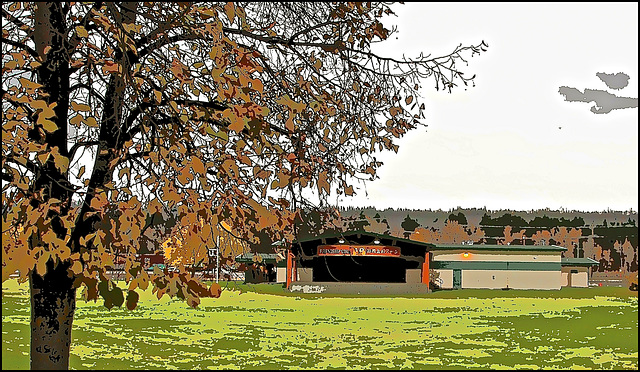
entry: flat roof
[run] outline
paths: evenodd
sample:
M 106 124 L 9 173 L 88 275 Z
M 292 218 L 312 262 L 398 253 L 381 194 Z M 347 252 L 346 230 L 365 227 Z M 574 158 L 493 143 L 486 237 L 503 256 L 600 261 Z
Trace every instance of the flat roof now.
M 431 248 L 435 245 L 429 243 L 398 237 L 360 230 L 355 230 L 353 231 L 347 231 L 339 233 L 329 233 L 323 234 L 305 239 L 301 239 L 299 242 L 302 243 L 306 243 L 316 241 L 320 241 L 324 239 L 344 238 L 348 240 L 353 237 L 358 235 L 394 241 L 397 243 L 403 243 L 413 245 L 423 246 L 427 248 Z M 298 243 L 295 239 L 292 243 Z
M 562 258 L 561 261 L 561 266 L 590 266 L 599 265 L 599 262 L 596 261 L 590 258 Z
M 489 251 L 493 250 L 500 251 L 558 251 L 560 252 L 565 251 L 568 249 L 563 247 L 554 245 L 509 245 L 487 244 L 441 244 L 439 243 L 434 245 L 435 250 L 476 250 Z
M 308 243 L 315 242 L 320 243 L 323 239 L 335 244 L 332 240 L 342 237 L 347 241 L 356 236 L 367 236 L 373 238 L 378 238 L 382 243 L 397 246 L 407 246 L 424 248 L 428 251 L 443 250 L 457 250 L 508 251 L 537 251 L 560 252 L 568 250 L 563 247 L 555 245 L 509 245 L 487 244 L 456 244 L 430 243 L 393 236 L 364 231 L 359 231 L 347 231 L 340 233 L 328 233 L 305 239 L 301 239 L 299 243 Z M 295 244 L 299 241 L 295 240 L 291 243 Z
M 260 256 L 261 257 L 263 262 L 276 262 L 277 260 L 278 254 L 276 253 L 256 253 L 248 252 L 241 255 L 236 256 L 236 261 L 239 262 L 253 262 L 253 259 L 254 255 Z M 285 260 L 285 258 L 281 256 L 280 255 L 280 260 Z

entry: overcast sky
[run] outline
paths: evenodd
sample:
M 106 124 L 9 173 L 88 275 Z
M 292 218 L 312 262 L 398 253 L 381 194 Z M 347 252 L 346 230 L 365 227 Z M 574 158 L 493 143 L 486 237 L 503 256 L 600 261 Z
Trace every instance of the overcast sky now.
M 436 92 L 432 82 L 423 84 L 423 96 L 426 100 L 426 127 L 412 131 L 399 141 L 399 154 L 389 153 L 378 156 L 385 163 L 379 171 L 380 179 L 368 183 L 365 190 L 361 185 L 357 197 L 340 200 L 340 205 L 430 209 L 464 207 L 506 208 L 520 210 L 543 208 L 597 211 L 638 209 L 638 108 L 615 109 L 605 114 L 596 114 L 590 110 L 595 103 L 568 101 L 559 92 L 559 87 L 570 87 L 582 92 L 588 89 L 605 91 L 619 97 L 635 98 L 637 107 L 638 86 L 638 3 L 467 3 L 409 3 L 393 7 L 398 17 L 392 17 L 401 32 L 375 50 L 381 54 L 416 56 L 422 51 L 433 56 L 448 54 L 457 44 L 470 45 L 485 41 L 489 46 L 487 52 L 470 59 L 469 66 L 462 68 L 466 76 L 477 74 L 476 88 L 460 89 L 452 93 Z M 611 89 L 596 73 L 615 74 L 619 71 L 629 76 L 628 85 L 621 89 Z

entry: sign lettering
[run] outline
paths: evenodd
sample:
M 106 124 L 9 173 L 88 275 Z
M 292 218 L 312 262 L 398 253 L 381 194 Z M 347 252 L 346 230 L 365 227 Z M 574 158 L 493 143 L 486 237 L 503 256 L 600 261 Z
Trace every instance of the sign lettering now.
M 318 247 L 318 256 L 369 256 L 392 257 L 400 257 L 400 249 L 397 247 L 373 245 L 322 245 Z

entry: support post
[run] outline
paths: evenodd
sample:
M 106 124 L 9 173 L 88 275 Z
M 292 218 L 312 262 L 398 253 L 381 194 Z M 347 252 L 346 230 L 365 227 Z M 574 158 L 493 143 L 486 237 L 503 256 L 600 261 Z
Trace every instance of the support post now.
M 297 267 L 297 263 L 292 253 L 292 265 L 293 271 L 292 282 L 298 281 Z
M 293 256 L 290 250 L 288 250 L 287 253 L 287 264 L 286 277 L 287 275 L 286 284 L 286 288 L 289 289 L 291 284 L 292 274 L 293 269 L 292 271 L 293 259 L 292 261 Z
M 429 273 L 430 256 L 430 252 L 427 251 L 425 254 L 425 259 L 422 268 L 422 283 L 428 285 L 430 280 Z
M 218 283 L 219 279 L 220 264 L 220 260 L 219 247 L 216 250 L 216 283 Z

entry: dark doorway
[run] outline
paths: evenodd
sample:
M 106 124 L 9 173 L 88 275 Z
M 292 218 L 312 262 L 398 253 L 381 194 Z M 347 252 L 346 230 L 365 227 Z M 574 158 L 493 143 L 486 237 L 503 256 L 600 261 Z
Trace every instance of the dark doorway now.
M 313 261 L 313 281 L 324 282 L 372 282 L 395 283 L 402 283 L 406 282 L 406 270 L 407 266 L 404 259 L 397 257 L 372 257 L 343 256 L 339 257 L 315 257 Z
M 459 289 L 461 288 L 462 270 L 460 269 L 454 269 L 453 272 L 453 289 Z

